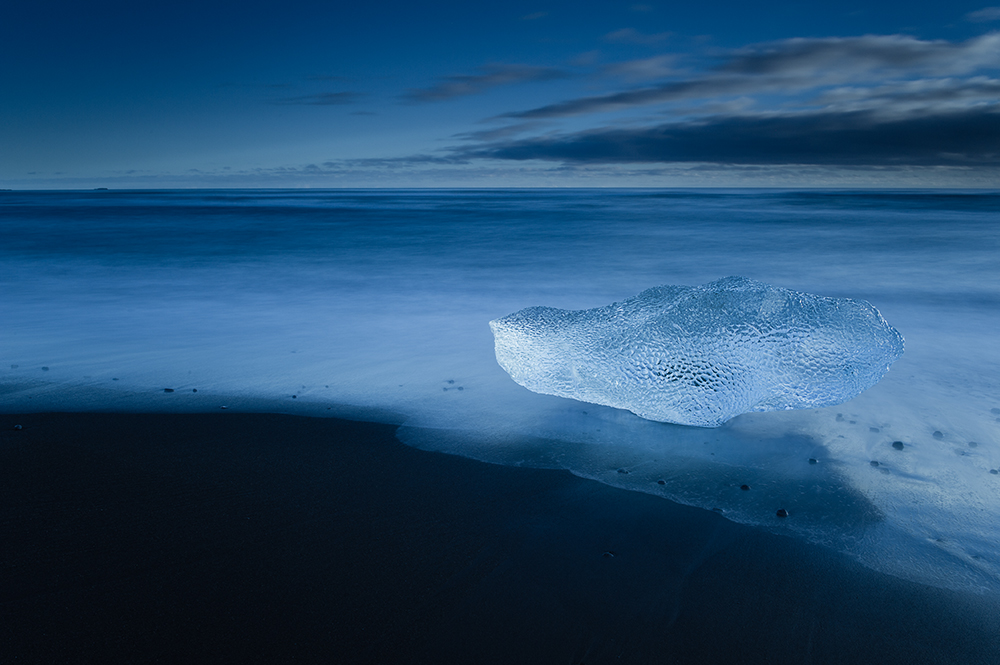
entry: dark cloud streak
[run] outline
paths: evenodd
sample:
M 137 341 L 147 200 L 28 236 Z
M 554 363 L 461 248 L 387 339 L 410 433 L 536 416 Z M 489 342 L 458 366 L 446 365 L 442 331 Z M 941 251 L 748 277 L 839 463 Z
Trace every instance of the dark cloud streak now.
M 752 46 L 729 52 L 719 64 L 698 76 L 633 90 L 573 99 L 527 110 L 503 114 L 498 117 L 521 119 L 547 119 L 621 110 L 641 106 L 689 99 L 737 95 L 774 93 L 793 94 L 823 86 L 885 81 L 889 77 L 937 76 L 964 74 L 983 68 L 996 69 L 1000 60 L 1000 33 L 991 33 L 959 43 L 943 41 L 925 41 L 900 35 L 813 39 L 792 39 Z
M 404 97 L 408 102 L 430 102 L 443 101 L 456 97 L 477 94 L 497 86 L 528 82 L 543 81 L 565 78 L 570 74 L 557 68 L 520 65 L 489 65 L 481 68 L 481 73 L 470 75 L 456 75 L 443 78 L 438 84 L 429 88 L 414 89 L 407 92 Z
M 840 166 L 919 165 L 1000 166 L 1000 109 L 994 107 L 887 120 L 869 112 L 719 117 L 691 123 L 673 123 L 638 129 L 601 129 L 560 136 L 496 143 L 459 151 L 464 157 L 509 160 L 546 160 L 589 164 L 690 162 L 750 165 L 802 164 Z

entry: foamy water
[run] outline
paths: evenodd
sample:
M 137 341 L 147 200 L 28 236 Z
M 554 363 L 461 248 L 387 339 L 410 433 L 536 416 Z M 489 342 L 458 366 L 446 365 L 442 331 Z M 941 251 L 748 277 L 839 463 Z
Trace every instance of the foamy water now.
M 652 493 L 840 550 L 879 570 L 943 587 L 1000 592 L 1000 473 L 1000 365 L 1000 194 L 963 192 L 871 192 L 500 190 L 492 191 L 372 191 L 0 193 L 0 308 L 0 408 L 9 412 L 38 409 L 191 411 L 244 408 L 381 418 L 404 424 L 398 436 L 409 444 L 504 464 L 555 467 L 623 488 Z M 878 385 L 847 403 L 826 409 L 741 415 L 717 430 L 648 422 L 624 411 L 529 392 L 514 383 L 496 363 L 488 321 L 535 304 L 579 310 L 622 300 L 652 286 L 702 284 L 735 274 L 800 291 L 869 300 L 906 339 L 906 353 Z

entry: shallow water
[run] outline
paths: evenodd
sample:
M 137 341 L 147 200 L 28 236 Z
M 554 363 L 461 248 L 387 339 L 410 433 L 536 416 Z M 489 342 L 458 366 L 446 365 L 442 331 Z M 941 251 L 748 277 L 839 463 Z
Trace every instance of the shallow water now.
M 406 443 L 505 464 L 557 467 L 616 486 L 657 494 L 849 553 L 877 570 L 944 587 L 1000 592 L 1000 473 L 1000 369 L 1000 193 L 981 192 L 689 190 L 0 192 L 0 305 L 4 313 L 0 350 L 0 409 L 35 410 L 42 404 L 68 409 L 205 410 L 233 400 L 277 410 L 348 413 L 392 412 Z M 576 309 L 605 305 L 660 284 L 700 285 L 735 274 L 800 291 L 869 300 L 906 339 L 906 352 L 879 384 L 848 403 L 826 409 L 741 415 L 717 430 L 648 422 L 624 411 L 529 392 L 512 382 L 495 361 L 488 321 L 534 304 Z

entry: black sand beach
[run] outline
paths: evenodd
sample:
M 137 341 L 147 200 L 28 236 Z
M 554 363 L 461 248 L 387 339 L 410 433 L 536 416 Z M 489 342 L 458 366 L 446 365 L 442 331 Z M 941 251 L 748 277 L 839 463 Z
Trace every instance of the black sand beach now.
M 226 412 L 214 414 L 37 414 L 0 416 L 0 662 L 5 663 L 751 663 L 999 663 L 1000 615 L 994 601 L 930 588 L 875 573 L 826 550 L 729 522 L 718 515 L 574 477 L 567 472 L 503 467 L 405 447 L 395 439 L 393 426 L 330 419 Z

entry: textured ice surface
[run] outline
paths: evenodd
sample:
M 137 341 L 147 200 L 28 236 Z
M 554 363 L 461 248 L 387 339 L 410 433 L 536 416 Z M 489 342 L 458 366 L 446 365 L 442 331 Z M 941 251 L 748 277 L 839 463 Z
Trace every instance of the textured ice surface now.
M 491 322 L 498 362 L 516 382 L 532 391 L 625 409 L 650 420 L 714 427 L 741 413 L 823 407 L 845 402 L 877 383 L 903 352 L 903 339 L 867 301 L 831 298 L 788 290 L 741 277 L 729 277 L 698 287 L 665 286 L 649 289 L 628 300 L 595 309 L 576 311 L 534 306 Z

